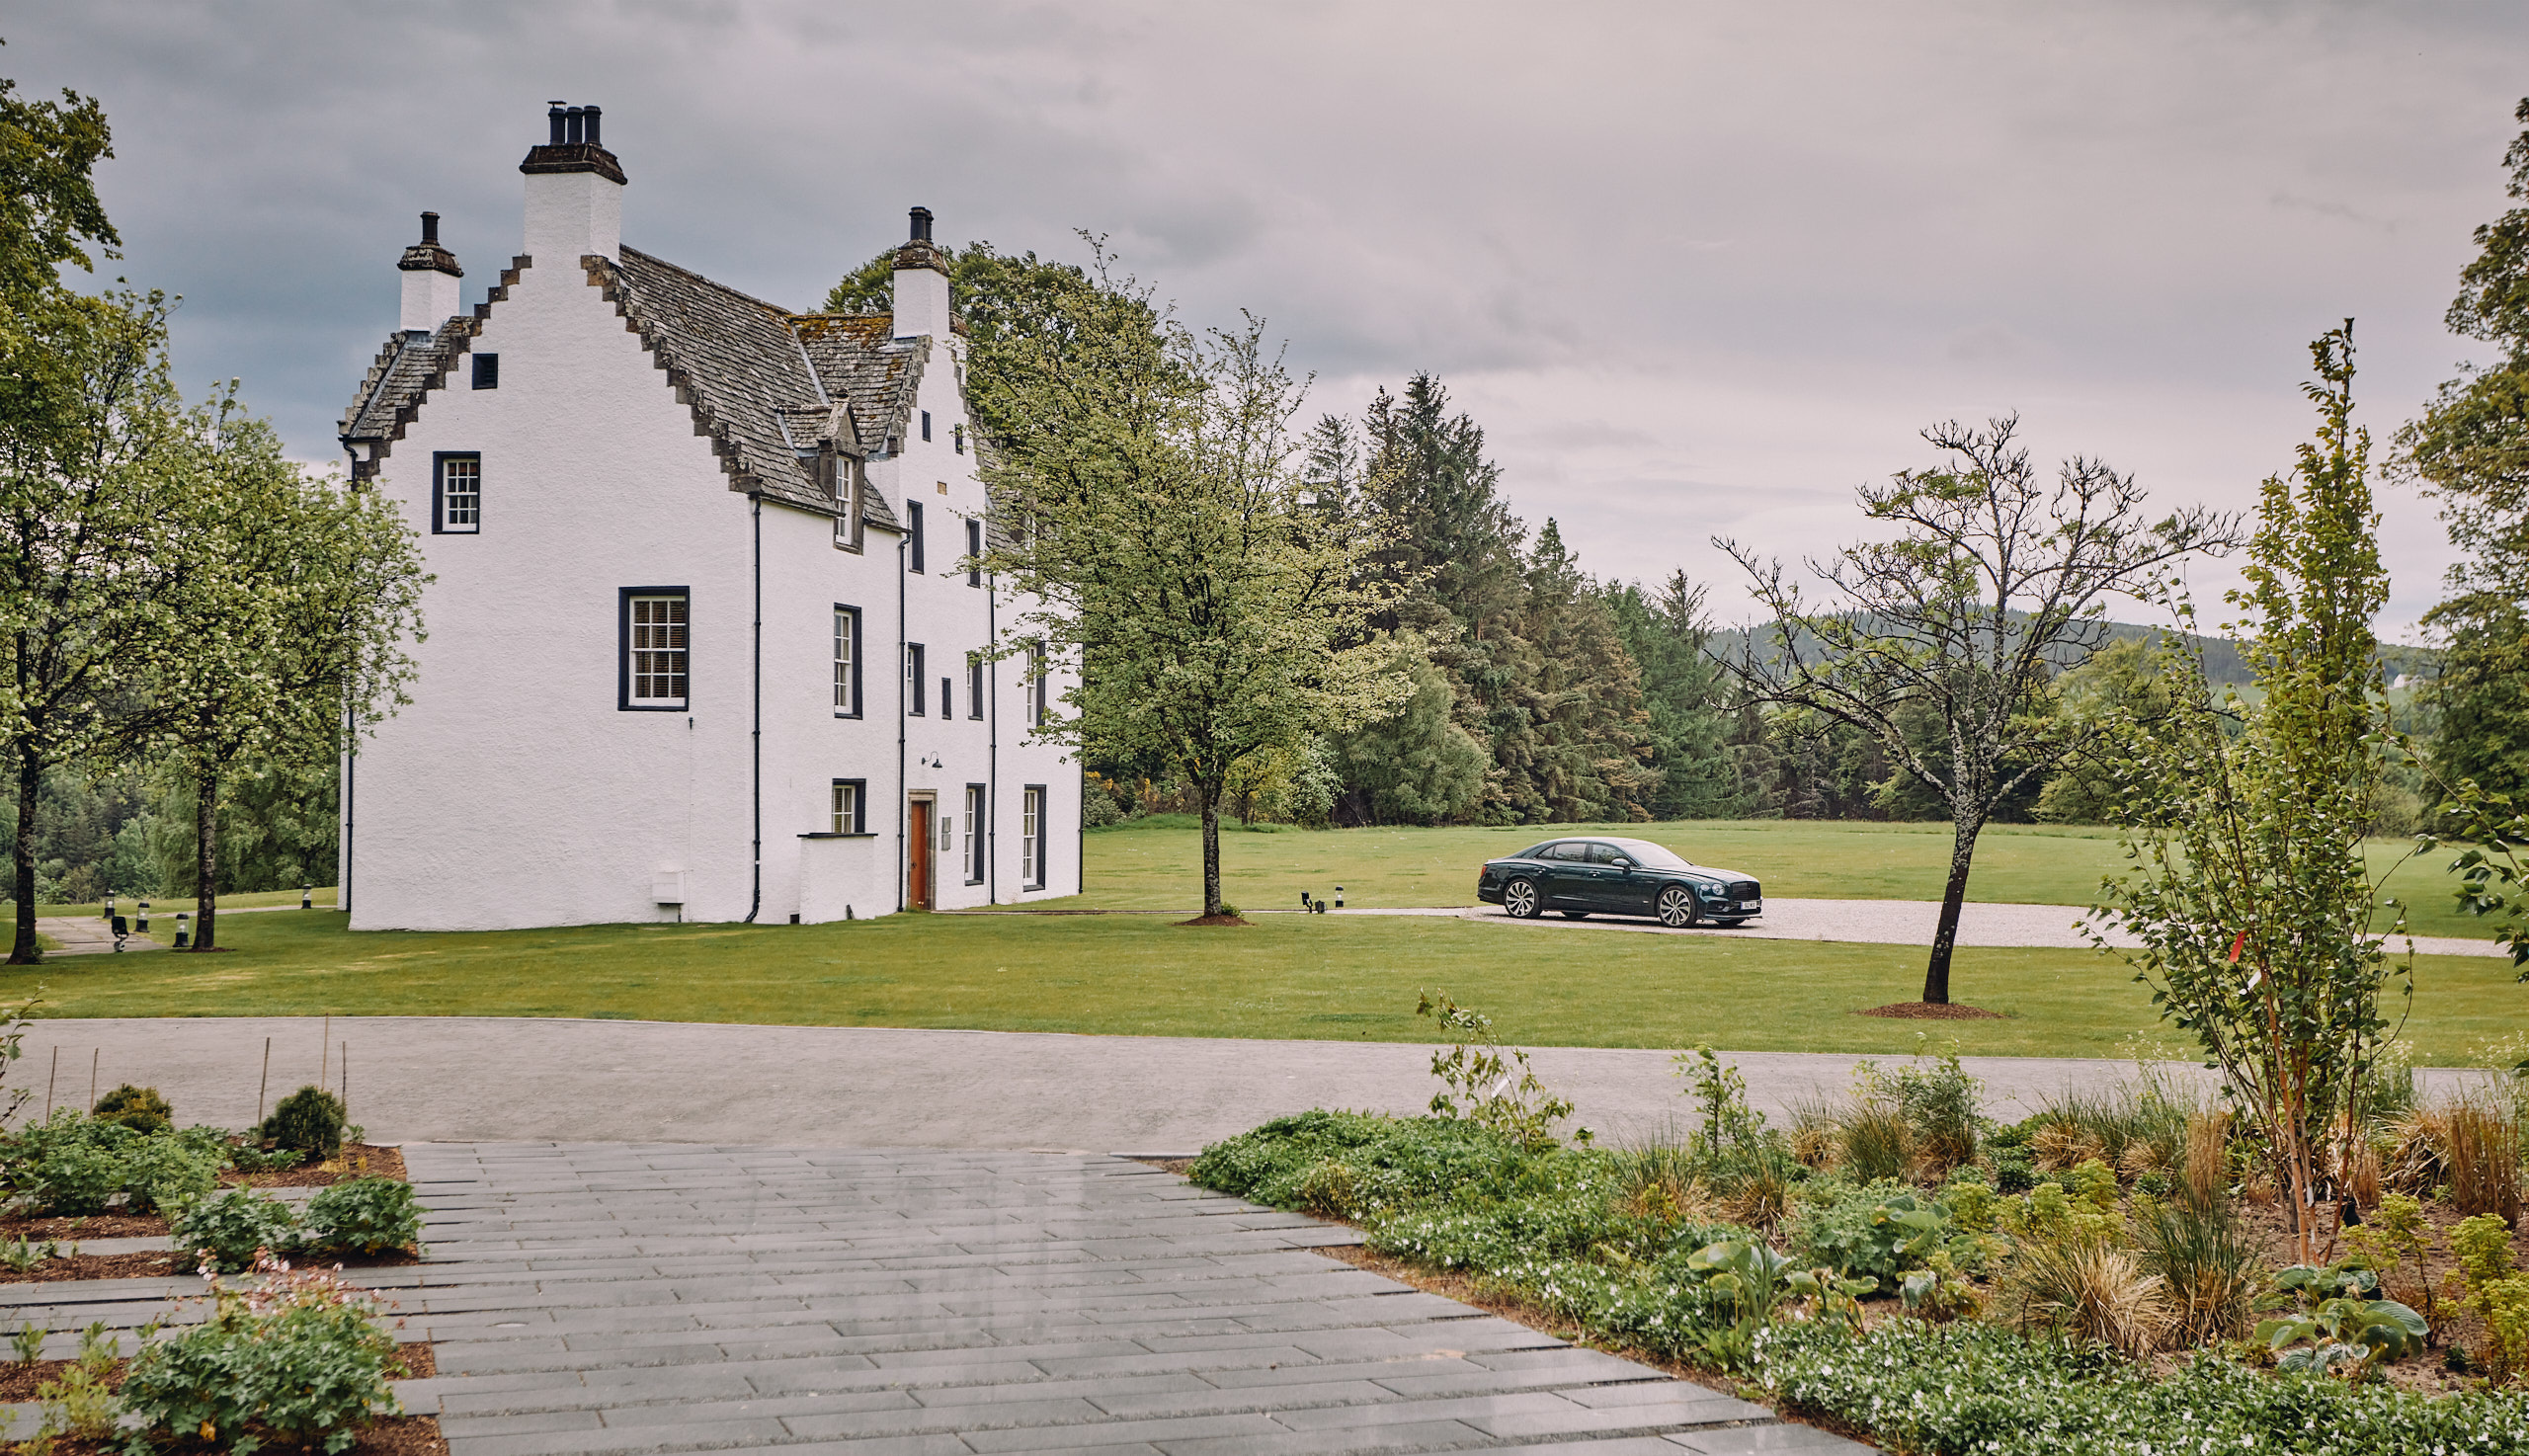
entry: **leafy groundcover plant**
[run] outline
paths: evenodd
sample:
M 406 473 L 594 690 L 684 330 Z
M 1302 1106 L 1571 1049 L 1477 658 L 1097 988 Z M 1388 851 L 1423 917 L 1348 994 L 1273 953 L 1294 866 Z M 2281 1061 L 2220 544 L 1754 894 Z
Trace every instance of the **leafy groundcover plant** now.
M 2023 1199 L 1999 1199 L 1991 1185 L 1961 1178 L 1936 1192 L 1855 1184 L 1836 1173 L 1798 1169 L 1788 1257 L 1754 1230 L 1706 1213 L 1732 1204 L 1732 1177 L 1749 1178 L 1726 1139 L 1698 1138 L 1682 1149 L 1541 1148 L 1456 1120 L 1319 1111 L 1279 1119 L 1206 1149 L 1187 1175 L 1205 1187 L 1357 1222 L 1369 1248 L 1416 1264 L 1474 1277 L 1481 1285 L 1566 1320 L 1608 1344 L 1742 1377 L 1752 1393 L 1920 1456 L 2264 1450 L 2319 1453 L 2529 1451 L 2529 1394 L 2474 1392 L 2436 1398 L 2327 1376 L 2258 1370 L 2199 1352 L 2162 1376 L 2100 1344 L 1967 1320 L 1936 1324 L 1895 1313 L 1864 1331 L 1851 1295 L 1892 1275 L 1906 1285 L 1907 1307 L 1938 1305 L 1914 1287 L 1982 1255 L 1998 1210 L 2032 1240 L 2050 1208 L 2057 1222 L 2113 1221 L 2114 1180 L 2094 1162 Z
M 387 1377 L 397 1367 L 395 1339 L 382 1321 L 380 1299 L 326 1272 L 298 1270 L 269 1256 L 258 1263 L 259 1287 L 237 1290 L 210 1276 L 211 1316 L 206 1322 L 143 1345 L 128 1367 L 118 1403 L 123 1416 L 138 1422 L 123 1447 L 128 1456 L 150 1456 L 163 1441 L 196 1439 L 245 1456 L 271 1443 L 342 1452 L 376 1415 L 401 1412 Z

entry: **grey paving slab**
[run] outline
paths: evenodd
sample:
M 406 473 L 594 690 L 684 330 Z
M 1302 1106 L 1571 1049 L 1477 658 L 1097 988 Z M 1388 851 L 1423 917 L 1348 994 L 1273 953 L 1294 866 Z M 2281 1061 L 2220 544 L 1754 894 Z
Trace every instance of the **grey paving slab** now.
M 1762 1409 L 1311 1253 L 1351 1231 L 1211 1195 L 1144 1166 L 1104 1155 L 644 1145 L 411 1144 L 405 1154 L 427 1207 L 431 1256 L 420 1265 L 360 1274 L 397 1303 L 407 1336 L 435 1340 L 440 1375 L 400 1385 L 408 1409 L 439 1416 L 453 1456 L 609 1456 L 747 1447 L 802 1456 L 1057 1452 L 1183 1456 L 1475 1451 L 1629 1456 L 1866 1450 L 1776 1419 Z M 126 1330 L 200 1287 L 190 1279 L 0 1286 L 0 1317 L 42 1318 L 66 1332 L 97 1318 Z

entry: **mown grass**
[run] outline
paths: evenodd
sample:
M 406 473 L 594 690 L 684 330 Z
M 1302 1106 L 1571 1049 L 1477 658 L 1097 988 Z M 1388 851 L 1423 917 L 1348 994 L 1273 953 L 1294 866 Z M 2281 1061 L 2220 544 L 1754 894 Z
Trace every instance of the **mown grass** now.
M 1297 906 L 1300 890 L 1326 895 L 1342 884 L 1348 906 L 1469 906 L 1481 863 L 1561 834 L 1619 834 L 1665 845 L 1692 861 L 1743 871 L 1761 880 L 1769 897 L 1938 900 L 1945 886 L 1952 839 L 1948 825 L 1772 821 L 1708 821 L 1632 825 L 1305 831 L 1255 832 L 1228 827 L 1222 837 L 1225 894 L 1241 908 Z M 2093 904 L 2103 879 L 2126 869 L 2115 830 L 2081 826 L 1993 826 L 1981 835 L 1968 893 L 1978 903 Z M 1199 899 L 1199 834 L 1181 819 L 1101 829 L 1087 836 L 1083 905 L 1135 909 L 1191 909 Z M 2389 879 L 2389 891 L 2411 904 L 2412 930 L 2417 934 L 2488 936 L 2488 927 L 2451 909 L 2455 879 L 2443 871 L 2454 850 L 2407 863 Z M 2375 840 L 2365 847 L 2376 872 L 2387 872 L 2411 850 L 2409 841 Z
M 1537 929 L 1445 920 L 1274 916 L 1247 929 L 1186 929 L 1159 917 L 899 916 L 824 927 L 621 926 L 480 933 L 350 932 L 338 912 L 245 916 L 221 928 L 226 953 L 61 957 L 38 968 L 0 972 L 0 988 L 17 995 L 42 982 L 49 1015 L 466 1014 L 994 1029 L 1107 1034 L 1428 1041 L 1431 1024 L 1412 1014 L 1419 991 L 1437 986 L 1494 1016 L 1507 1037 L 1536 1045 L 1687 1047 L 1907 1055 L 1929 1039 L 1967 1054 L 2118 1057 L 2138 1034 L 2172 1041 L 2121 960 L 2080 950 L 1961 949 L 1954 976 L 1958 999 L 2007 1013 L 2006 1020 L 1906 1022 L 1850 1014 L 1918 993 L 1921 948 Z M 2498 959 L 2424 958 L 2409 1035 L 2423 1063 L 2455 1063 L 2517 1026 L 2529 998 Z

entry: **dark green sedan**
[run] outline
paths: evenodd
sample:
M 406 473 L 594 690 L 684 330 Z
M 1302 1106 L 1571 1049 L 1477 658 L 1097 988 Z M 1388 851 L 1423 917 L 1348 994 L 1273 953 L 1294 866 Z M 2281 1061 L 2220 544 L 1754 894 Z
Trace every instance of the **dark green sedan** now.
M 1480 901 L 1502 905 L 1511 918 L 1535 918 L 1550 910 L 1575 919 L 1595 913 L 1652 916 L 1672 929 L 1708 924 L 1734 928 L 1762 912 L 1760 883 L 1736 871 L 1692 864 L 1662 846 L 1634 839 L 1593 837 L 1553 840 L 1484 865 L 1476 890 Z

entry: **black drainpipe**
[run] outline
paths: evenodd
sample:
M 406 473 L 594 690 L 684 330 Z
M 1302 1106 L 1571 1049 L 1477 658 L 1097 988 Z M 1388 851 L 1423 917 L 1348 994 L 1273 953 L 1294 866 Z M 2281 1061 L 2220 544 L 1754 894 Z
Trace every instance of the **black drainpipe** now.
M 896 576 L 899 584 L 898 642 L 895 676 L 898 687 L 898 771 L 896 794 L 898 829 L 897 835 L 899 867 L 896 909 L 901 912 L 907 908 L 909 866 L 907 832 L 909 781 L 907 775 L 907 727 L 906 586 L 908 536 L 900 532 L 898 536 L 898 561 Z
M 346 751 L 342 786 L 342 863 L 337 907 L 347 913 L 351 908 L 355 843 L 354 824 L 356 773 L 358 752 L 357 723 L 353 707 L 347 698 L 345 714 L 345 733 Z
M 750 909 L 744 923 L 755 924 L 761 908 L 762 871 L 761 795 L 762 667 L 762 587 L 761 493 L 751 494 L 753 522 L 753 597 L 752 702 L 753 724 L 751 737 L 752 818 L 752 885 Z
M 995 578 L 987 575 L 987 651 L 984 660 L 987 674 L 988 763 L 985 836 L 987 841 L 987 905 L 999 904 L 997 895 L 998 755 L 998 684 L 997 584 Z

